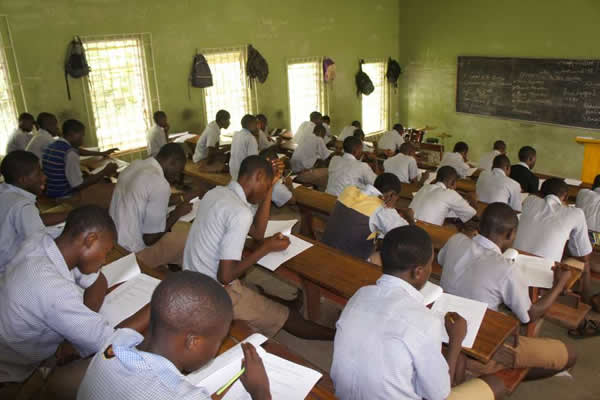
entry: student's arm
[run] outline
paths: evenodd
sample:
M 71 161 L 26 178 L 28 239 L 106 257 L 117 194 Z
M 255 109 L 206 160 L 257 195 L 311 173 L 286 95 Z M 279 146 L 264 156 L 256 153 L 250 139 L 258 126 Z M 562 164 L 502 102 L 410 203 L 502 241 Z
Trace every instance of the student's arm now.
M 453 193 L 457 193 L 456 194 L 454 203 L 451 208 L 461 221 L 464 223 L 468 221 L 475 216 L 477 212 L 475 207 L 466 200 L 456 192 Z
M 131 316 L 118 324 L 115 328 L 129 328 L 137 331 L 142 334 L 146 331 L 149 325 L 150 317 L 150 304 L 146 304 L 143 308 L 139 310 Z
M 112 148 L 102 152 L 84 149 L 85 148 L 78 148 L 78 151 L 79 155 L 84 156 L 98 156 L 107 157 L 113 153 L 120 150 L 117 148 Z
M 455 376 L 458 358 L 462 349 L 462 344 L 467 332 L 467 324 L 464 318 L 456 313 L 452 312 L 445 315 L 445 326 L 449 339 L 448 350 L 445 356 L 449 369 L 449 373 L 451 382 L 455 382 Z
M 217 143 L 219 142 L 220 130 L 215 132 L 205 132 L 208 134 L 206 146 L 208 151 L 207 162 L 209 165 L 214 163 L 217 156 L 220 152 L 217 147 Z
M 167 231 L 168 233 L 176 222 L 183 216 L 187 214 L 192 211 L 193 207 L 189 202 L 178 204 L 173 211 L 169 213 L 167 219 L 166 218 L 165 230 L 161 232 L 149 233 L 143 233 L 143 240 L 146 246 L 150 246 L 154 244 L 163 237 Z
M 95 174 L 90 175 L 83 179 L 83 183 L 72 189 L 77 190 L 81 190 L 85 188 L 93 185 L 101 181 L 105 178 L 109 178 L 115 174 L 118 168 L 116 163 L 109 163 L 103 170 Z
M 552 289 L 543 296 L 535 303 L 534 302 L 528 312 L 530 320 L 530 322 L 534 322 L 543 316 L 556 300 L 561 293 L 562 293 L 570 279 L 571 275 L 571 271 L 567 268 L 559 267 L 555 273 L 557 280 Z
M 271 397 L 269 381 L 262 361 L 253 345 L 249 343 L 242 343 L 242 347 L 244 358 L 242 362 L 242 367 L 246 370 L 240 379 L 246 391 L 251 395 L 252 400 L 271 400 Z
M 257 240 L 262 240 L 267 226 L 270 214 L 271 202 L 274 185 L 273 183 L 268 191 L 263 201 L 260 205 L 256 213 L 248 234 L 253 238 Z
M 91 310 L 97 312 L 99 311 L 103 303 L 106 294 L 108 289 L 108 285 L 107 281 L 105 277 L 102 273 L 98 273 L 98 277 L 94 283 L 87 288 L 84 292 L 84 304 Z

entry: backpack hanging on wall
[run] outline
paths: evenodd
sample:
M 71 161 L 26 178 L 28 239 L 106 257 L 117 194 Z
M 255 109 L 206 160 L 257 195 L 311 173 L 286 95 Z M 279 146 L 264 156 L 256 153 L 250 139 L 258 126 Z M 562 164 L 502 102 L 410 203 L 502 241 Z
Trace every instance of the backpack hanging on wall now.
M 336 75 L 336 66 L 334 61 L 330 58 L 325 57 L 323 60 L 323 77 L 325 82 L 331 82 L 335 79 Z
M 202 54 L 197 53 L 194 57 L 191 71 L 190 76 L 190 86 L 197 88 L 204 88 L 213 86 L 213 82 L 212 75 L 210 68 L 206 59 Z
M 90 68 L 87 62 L 84 49 L 83 44 L 79 36 L 75 36 L 68 46 L 65 64 L 65 79 L 68 97 L 71 101 L 70 86 L 69 88 L 68 76 L 75 78 L 80 78 L 88 75 L 90 71 Z
M 361 59 L 359 62 L 359 70 L 355 77 L 357 88 L 357 95 L 363 94 L 366 95 L 370 95 L 374 90 L 374 86 L 370 78 L 366 73 L 362 71 L 362 64 L 364 64 L 364 60 Z
M 257 79 L 260 83 L 264 83 L 268 76 L 269 72 L 268 63 L 260 53 L 250 44 L 248 47 L 248 57 L 247 61 L 246 66 L 247 75 L 252 79 Z
M 398 62 L 390 57 L 388 60 L 387 67 L 386 77 L 389 83 L 392 84 L 396 89 L 398 86 L 398 80 L 402 72 L 402 69 Z

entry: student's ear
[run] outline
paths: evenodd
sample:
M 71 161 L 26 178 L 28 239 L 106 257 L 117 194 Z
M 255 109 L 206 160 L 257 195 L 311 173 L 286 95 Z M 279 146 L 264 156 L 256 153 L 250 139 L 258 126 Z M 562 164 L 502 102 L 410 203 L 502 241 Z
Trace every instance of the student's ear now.
M 94 245 L 99 239 L 98 233 L 96 232 L 91 232 L 84 235 L 83 242 L 84 246 L 88 249 L 94 246 Z
M 195 335 L 189 334 L 186 337 L 184 345 L 185 345 L 185 350 L 192 352 L 195 352 L 200 346 L 202 342 L 201 337 Z

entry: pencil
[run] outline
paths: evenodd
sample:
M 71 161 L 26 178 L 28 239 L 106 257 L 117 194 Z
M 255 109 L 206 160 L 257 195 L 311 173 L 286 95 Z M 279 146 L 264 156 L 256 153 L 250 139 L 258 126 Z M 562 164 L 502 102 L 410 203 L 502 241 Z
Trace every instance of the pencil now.
M 245 368 L 242 368 L 241 371 L 240 371 L 233 377 L 222 387 L 218 390 L 216 394 L 219 395 L 220 395 L 226 390 L 238 379 L 245 373 Z

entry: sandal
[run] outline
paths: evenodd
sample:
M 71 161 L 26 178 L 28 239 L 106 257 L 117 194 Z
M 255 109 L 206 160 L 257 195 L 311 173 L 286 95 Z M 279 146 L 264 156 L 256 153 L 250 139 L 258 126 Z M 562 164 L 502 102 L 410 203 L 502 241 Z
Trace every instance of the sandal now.
M 592 337 L 600 336 L 600 326 L 598 321 L 585 320 L 581 326 L 576 329 L 568 331 L 568 335 L 573 339 L 578 340 L 584 339 Z

